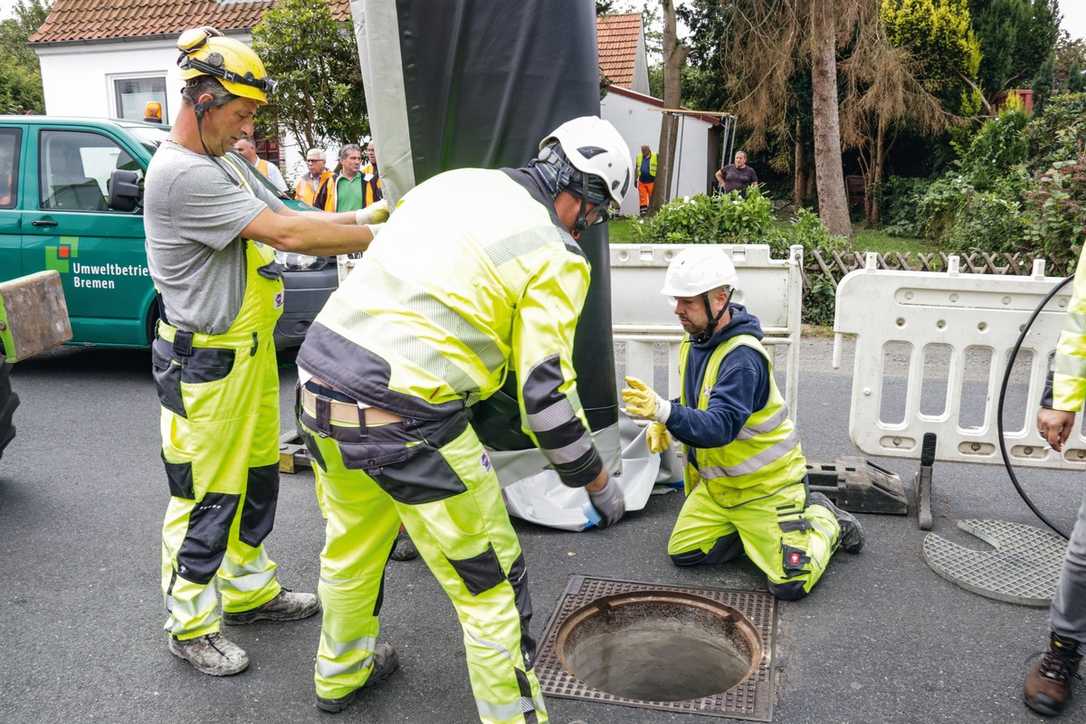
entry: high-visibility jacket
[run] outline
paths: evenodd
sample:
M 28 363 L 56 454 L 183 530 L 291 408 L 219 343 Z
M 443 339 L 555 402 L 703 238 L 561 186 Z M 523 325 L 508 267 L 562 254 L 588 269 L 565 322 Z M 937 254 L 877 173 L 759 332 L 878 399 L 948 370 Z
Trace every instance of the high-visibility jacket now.
M 722 362 L 727 354 L 741 345 L 753 348 L 765 357 L 768 367 L 770 389 L 766 405 L 748 418 L 735 440 L 721 447 L 697 450 L 696 465 L 691 462 L 696 456 L 689 455 L 684 475 L 684 486 L 688 495 L 699 482 L 707 484 L 715 500 L 723 507 L 733 507 L 773 493 L 780 488 L 803 479 L 806 474 L 806 462 L 792 421 L 788 416 L 788 408 L 774 381 L 771 357 L 755 336 L 741 334 L 727 339 L 712 352 L 706 364 L 697 402 L 697 409 L 707 411 L 711 394 Z M 679 356 L 680 374 L 685 383 L 690 342 L 688 336 L 680 346 Z M 681 384 L 680 404 L 687 406 L 685 384 Z
M 383 198 L 383 194 L 379 172 L 375 163 L 368 163 L 361 167 L 360 172 L 363 178 L 363 208 L 367 207 Z
M 1068 306 L 1063 329 L 1059 338 L 1053 363 L 1052 390 L 1052 409 L 1076 412 L 1081 410 L 1086 399 L 1086 248 L 1080 255 L 1072 285 L 1072 296 Z
M 522 429 L 532 438 L 567 485 L 586 485 L 603 469 L 576 393 L 572 354 L 575 328 L 589 287 L 589 264 L 574 239 L 560 226 L 552 204 L 524 170 L 459 169 L 437 175 L 408 192 L 362 260 L 329 299 L 311 327 L 297 357 L 298 367 L 353 398 L 411 419 L 434 420 L 453 415 L 500 390 L 510 369 L 516 374 Z
M 649 173 L 654 179 L 657 174 L 658 158 L 658 154 L 654 153 L 650 151 L 649 156 Z M 642 165 L 644 158 L 644 154 L 640 151 L 636 157 L 635 166 L 635 174 L 637 179 L 640 181 Z
M 315 184 L 309 174 L 305 174 L 296 181 L 295 188 L 295 197 L 299 200 L 312 206 L 316 206 L 321 210 L 334 212 L 336 208 L 334 174 L 328 170 L 324 170 Z M 317 204 L 318 197 L 323 198 L 323 203 Z

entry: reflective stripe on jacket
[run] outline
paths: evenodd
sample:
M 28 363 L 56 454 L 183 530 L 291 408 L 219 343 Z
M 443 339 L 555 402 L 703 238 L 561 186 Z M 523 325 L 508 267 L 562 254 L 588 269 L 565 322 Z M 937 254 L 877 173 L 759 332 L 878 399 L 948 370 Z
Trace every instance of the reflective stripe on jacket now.
M 1072 294 L 1065 318 L 1064 327 L 1059 338 L 1053 363 L 1052 394 L 1052 409 L 1075 412 L 1081 411 L 1086 398 L 1086 247 L 1080 255 L 1072 285 Z
M 752 335 L 737 335 L 726 340 L 713 351 L 706 365 L 696 409 L 707 411 L 711 393 L 721 365 L 727 354 L 741 345 L 753 348 L 765 357 L 769 372 L 769 396 L 765 406 L 750 416 L 734 441 L 717 448 L 697 450 L 697 467 L 688 462 L 684 474 L 684 487 L 688 495 L 700 481 L 708 484 L 715 500 L 724 507 L 733 507 L 770 494 L 782 487 L 802 479 L 806 474 L 806 462 L 792 421 L 788 416 L 788 408 L 775 383 L 771 357 L 758 340 Z M 685 379 L 690 342 L 687 337 L 680 346 L 679 356 L 680 374 Z M 680 404 L 687 406 L 685 385 L 681 385 Z
M 522 171 L 459 169 L 434 176 L 408 193 L 356 268 L 332 295 L 311 327 L 297 358 L 298 365 L 354 398 L 408 417 L 435 419 L 456 412 L 496 393 L 511 370 L 516 374 L 523 430 L 533 439 L 566 484 L 579 486 L 591 481 L 602 467 L 577 396 L 572 356 L 575 329 L 589 286 L 589 264 L 574 241 L 558 224 L 551 204 Z

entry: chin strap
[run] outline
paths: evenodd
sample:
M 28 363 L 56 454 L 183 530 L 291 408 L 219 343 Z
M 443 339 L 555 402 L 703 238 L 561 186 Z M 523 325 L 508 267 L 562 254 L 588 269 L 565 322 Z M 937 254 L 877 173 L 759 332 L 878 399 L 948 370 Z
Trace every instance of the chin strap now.
M 717 314 L 713 315 L 710 304 L 708 292 L 704 292 L 701 296 L 705 309 L 708 322 L 706 327 L 701 331 L 695 334 L 691 335 L 691 340 L 696 344 L 703 344 L 709 341 L 712 337 L 720 320 L 729 308 L 732 292 L 729 291 L 727 298 Z

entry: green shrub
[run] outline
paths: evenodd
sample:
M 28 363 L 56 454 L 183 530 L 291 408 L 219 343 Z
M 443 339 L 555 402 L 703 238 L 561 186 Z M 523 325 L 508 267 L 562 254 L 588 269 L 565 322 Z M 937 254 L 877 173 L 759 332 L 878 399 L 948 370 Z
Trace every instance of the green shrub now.
M 925 178 L 891 176 L 883 184 L 879 191 L 881 214 L 885 232 L 891 236 L 920 237 L 922 233 L 918 219 L 917 210 L 932 181 Z
M 1080 156 L 1077 160 L 1057 162 L 1047 171 L 1039 176 L 1025 196 L 1026 214 L 1025 234 L 1031 248 L 1046 259 L 1055 274 L 1072 270 L 1086 237 L 1086 156 Z
M 976 189 L 987 190 L 1013 167 L 1026 161 L 1028 157 L 1028 140 L 1024 130 L 1029 119 L 1021 109 L 1011 109 L 1003 112 L 997 117 L 987 121 L 982 125 L 959 161 L 961 173 Z
M 1083 152 L 1086 139 L 1086 93 L 1071 93 L 1052 97 L 1045 105 L 1044 113 L 1031 119 L 1026 134 L 1029 144 L 1029 169 L 1036 173 L 1048 171 L 1055 163 L 1075 160 Z
M 772 202 L 755 187 L 748 190 L 745 199 L 736 192 L 711 196 L 701 195 L 677 199 L 663 206 L 654 215 L 635 225 L 635 236 L 642 243 L 758 243 L 767 241 L 772 233 L 774 220 Z

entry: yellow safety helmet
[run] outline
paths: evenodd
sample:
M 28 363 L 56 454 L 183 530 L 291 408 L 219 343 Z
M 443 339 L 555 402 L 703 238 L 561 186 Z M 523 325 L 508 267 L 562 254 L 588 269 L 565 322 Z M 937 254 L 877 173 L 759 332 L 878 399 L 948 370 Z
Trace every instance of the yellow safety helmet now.
M 274 80 L 268 77 L 267 72 L 259 56 L 243 42 L 223 36 L 221 32 L 211 27 L 189 29 L 182 33 L 177 42 L 177 46 L 181 52 L 178 63 L 184 81 L 201 76 L 211 76 L 217 78 L 226 90 L 233 95 L 266 103 L 277 84 Z

